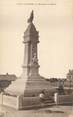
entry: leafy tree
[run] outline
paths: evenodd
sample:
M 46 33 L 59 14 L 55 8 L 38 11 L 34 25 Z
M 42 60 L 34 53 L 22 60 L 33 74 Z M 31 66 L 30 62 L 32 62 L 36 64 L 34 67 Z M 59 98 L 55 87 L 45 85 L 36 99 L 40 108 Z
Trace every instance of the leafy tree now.
M 73 79 L 73 70 L 69 70 L 69 72 L 67 74 L 67 80 L 69 81 L 70 85 L 70 89 L 71 91 L 71 86 L 72 84 L 71 83 Z
M 73 78 L 73 70 L 69 70 L 69 72 L 67 74 L 67 79 Z

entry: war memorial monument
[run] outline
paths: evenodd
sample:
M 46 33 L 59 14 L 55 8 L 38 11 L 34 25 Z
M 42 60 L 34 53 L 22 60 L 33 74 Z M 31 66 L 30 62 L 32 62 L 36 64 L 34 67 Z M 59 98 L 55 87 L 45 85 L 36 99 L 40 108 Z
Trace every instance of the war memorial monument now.
M 33 11 L 32 11 L 29 18 L 27 22 L 28 22 L 28 26 L 25 32 L 24 33 L 23 40 L 24 38 L 23 42 L 24 46 L 24 53 L 23 64 L 22 68 L 23 70 L 21 76 L 11 83 L 11 85 L 5 89 L 3 94 L 2 95 L 2 105 L 4 105 L 15 108 L 16 109 L 23 109 L 28 108 L 32 106 L 35 107 L 35 106 L 39 106 L 41 103 L 40 104 L 39 94 L 44 90 L 48 90 L 49 88 L 48 82 L 41 76 L 40 77 L 39 71 L 38 54 L 37 45 L 39 42 L 39 33 L 36 29 L 34 24 L 33 23 L 34 15 Z

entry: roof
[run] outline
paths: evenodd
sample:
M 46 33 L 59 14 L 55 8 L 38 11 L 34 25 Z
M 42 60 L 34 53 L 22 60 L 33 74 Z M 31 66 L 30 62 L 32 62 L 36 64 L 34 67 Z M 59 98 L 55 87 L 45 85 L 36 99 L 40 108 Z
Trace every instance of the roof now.
M 17 78 L 15 74 L 11 74 L 5 73 L 7 74 L 1 74 L 0 76 L 0 80 L 4 80 L 13 81 L 17 79 Z

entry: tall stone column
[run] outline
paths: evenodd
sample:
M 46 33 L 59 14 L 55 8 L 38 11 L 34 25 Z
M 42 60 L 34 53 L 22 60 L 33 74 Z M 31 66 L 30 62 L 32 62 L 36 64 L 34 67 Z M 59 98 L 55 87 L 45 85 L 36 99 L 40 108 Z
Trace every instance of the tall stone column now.
M 39 73 L 39 66 L 38 62 L 37 49 L 37 45 L 39 41 L 38 39 L 39 35 L 38 37 L 38 31 L 36 31 L 36 29 L 33 23 L 33 18 L 31 22 L 31 17 L 33 17 L 33 13 L 32 11 L 30 18 L 28 19 L 29 21 L 28 22 L 29 24 L 25 32 L 24 33 L 24 42 L 23 40 L 24 46 L 24 53 L 23 68 L 23 75 L 27 77 L 30 76 L 38 75 Z

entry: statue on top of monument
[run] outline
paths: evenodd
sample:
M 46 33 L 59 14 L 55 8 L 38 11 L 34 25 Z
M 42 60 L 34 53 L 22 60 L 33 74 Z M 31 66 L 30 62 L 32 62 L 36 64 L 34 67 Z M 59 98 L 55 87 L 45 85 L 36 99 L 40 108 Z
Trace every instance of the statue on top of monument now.
M 27 22 L 30 23 L 32 23 L 34 16 L 33 9 L 32 11 L 29 18 Z

